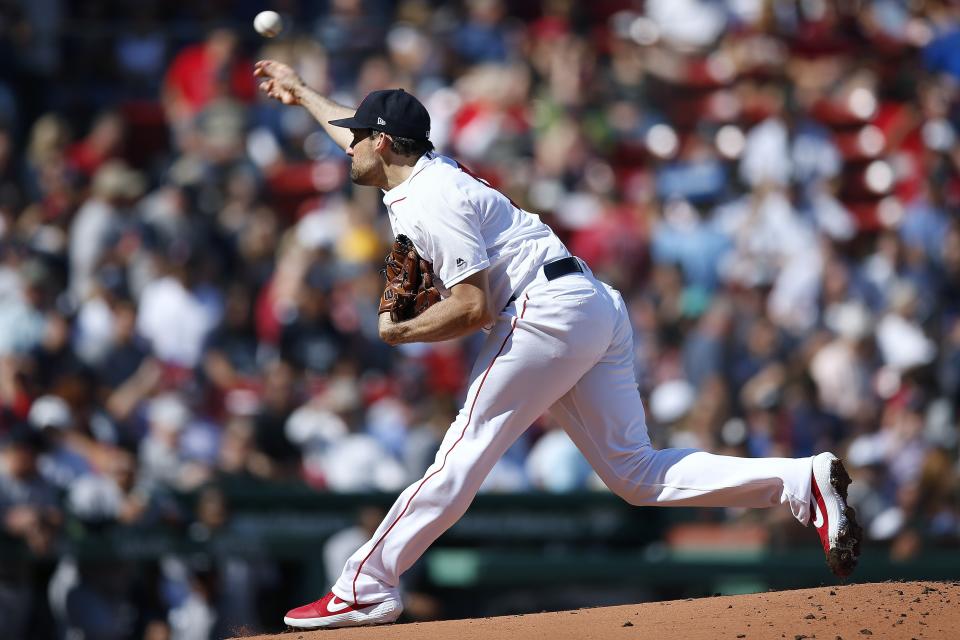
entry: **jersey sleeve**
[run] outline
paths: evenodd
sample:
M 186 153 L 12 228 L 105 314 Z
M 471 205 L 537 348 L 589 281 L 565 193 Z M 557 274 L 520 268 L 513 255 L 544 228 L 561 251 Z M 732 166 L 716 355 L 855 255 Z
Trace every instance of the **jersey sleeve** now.
M 432 209 L 424 219 L 424 224 L 430 224 L 429 228 L 423 229 L 425 241 L 432 260 L 434 273 L 439 276 L 444 286 L 448 289 L 470 276 L 490 266 L 485 244 L 480 227 L 479 214 L 460 190 L 455 188 L 450 188 L 425 199 L 424 205 Z

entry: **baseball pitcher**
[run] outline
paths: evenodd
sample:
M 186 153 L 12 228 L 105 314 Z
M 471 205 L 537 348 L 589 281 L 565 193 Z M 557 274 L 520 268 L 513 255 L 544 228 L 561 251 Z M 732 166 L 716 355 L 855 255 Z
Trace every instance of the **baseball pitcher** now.
M 857 563 L 861 533 L 853 509 L 846 504 L 848 476 L 840 460 L 828 452 L 802 459 L 725 457 L 691 449 L 654 450 L 650 442 L 634 373 L 632 331 L 624 301 L 617 291 L 595 278 L 587 264 L 572 255 L 548 226 L 449 158 L 436 153 L 430 141 L 430 118 L 423 104 L 401 89 L 372 92 L 354 109 L 337 104 L 307 87 L 289 66 L 270 60 L 256 63 L 255 75 L 263 79 L 260 90 L 285 104 L 304 106 L 352 160 L 350 176 L 355 184 L 380 188 L 397 240 L 384 268 L 388 280 L 380 305 L 379 334 L 389 345 L 447 340 L 486 328 L 486 339 L 470 375 L 465 404 L 450 427 L 424 477 L 403 491 L 372 538 L 350 558 L 328 595 L 286 613 L 285 624 L 303 629 L 393 623 L 403 610 L 398 591 L 400 577 L 434 541 L 463 514 L 496 461 L 538 416 L 548 411 L 564 428 L 608 487 L 632 505 L 763 508 L 785 504 L 801 524 L 815 523 L 831 570 L 839 576 L 849 575 Z

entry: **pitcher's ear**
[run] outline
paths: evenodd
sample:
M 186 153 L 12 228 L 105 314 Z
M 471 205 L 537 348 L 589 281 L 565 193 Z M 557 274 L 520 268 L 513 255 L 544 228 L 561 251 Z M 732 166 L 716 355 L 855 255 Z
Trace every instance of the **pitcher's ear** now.
M 384 132 L 377 132 L 377 138 L 374 142 L 375 147 L 379 151 L 389 150 L 392 144 L 392 140 L 388 134 Z

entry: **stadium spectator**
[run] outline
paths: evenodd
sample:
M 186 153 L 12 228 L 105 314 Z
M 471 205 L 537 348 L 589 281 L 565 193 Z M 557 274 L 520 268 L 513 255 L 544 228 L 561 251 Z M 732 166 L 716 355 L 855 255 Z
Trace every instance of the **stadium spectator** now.
M 38 461 L 44 446 L 42 434 L 28 425 L 20 424 L 6 436 L 0 457 L 0 537 L 20 542 L 35 555 L 43 556 L 51 552 L 55 543 L 55 537 L 63 521 L 61 506 L 55 486 L 46 481 L 40 473 Z M 35 602 L 35 577 L 28 555 L 21 552 L 5 559 L 0 568 L 0 622 L 10 638 L 29 638 L 29 619 L 40 603 Z
M 234 32 L 226 28 L 218 28 L 211 31 L 203 43 L 190 46 L 179 52 L 170 65 L 165 75 L 163 98 L 168 119 L 174 128 L 188 123 L 206 107 L 219 99 L 233 99 L 245 102 L 253 101 L 254 94 L 254 84 L 249 73 L 249 62 L 240 55 L 238 39 Z

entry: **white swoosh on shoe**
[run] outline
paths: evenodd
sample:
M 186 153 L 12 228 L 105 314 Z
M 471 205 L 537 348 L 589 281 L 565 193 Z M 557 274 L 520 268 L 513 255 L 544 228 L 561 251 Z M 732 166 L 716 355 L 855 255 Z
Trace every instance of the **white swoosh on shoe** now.
M 347 609 L 350 605 L 350 603 L 342 600 L 338 603 L 339 598 L 335 596 L 335 597 L 330 600 L 327 605 L 327 610 L 331 613 L 336 613 Z

